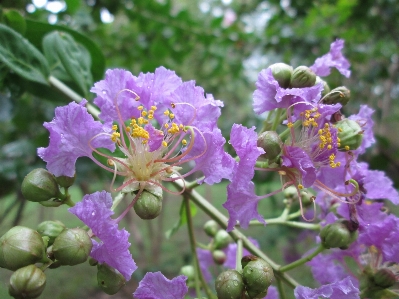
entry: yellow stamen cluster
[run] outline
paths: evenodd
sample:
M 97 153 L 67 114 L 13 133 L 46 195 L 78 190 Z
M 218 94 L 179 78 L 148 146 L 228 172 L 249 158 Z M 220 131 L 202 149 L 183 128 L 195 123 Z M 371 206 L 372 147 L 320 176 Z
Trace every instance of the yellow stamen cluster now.
M 341 162 L 335 162 L 335 158 L 336 158 L 335 154 L 331 154 L 329 157 L 329 164 L 331 168 L 335 168 L 340 166 L 341 164 Z
M 118 132 L 117 131 L 117 127 L 118 129 L 117 125 L 113 125 L 112 128 L 112 129 L 114 132 L 113 131 L 111 135 L 111 139 L 113 142 L 117 142 L 120 137 L 120 133 Z
M 322 149 L 326 147 L 326 145 L 328 149 L 331 149 L 332 147 L 332 142 L 333 142 L 329 124 L 327 123 L 326 122 L 323 129 L 319 129 L 318 133 L 320 142 L 319 147 Z
M 300 114 L 303 116 L 304 116 L 304 118 L 303 123 L 302 121 L 303 126 L 308 127 L 312 126 L 313 127 L 317 127 L 318 125 L 316 121 L 321 115 L 318 111 L 317 113 L 318 108 L 312 108 L 314 109 L 306 110 Z

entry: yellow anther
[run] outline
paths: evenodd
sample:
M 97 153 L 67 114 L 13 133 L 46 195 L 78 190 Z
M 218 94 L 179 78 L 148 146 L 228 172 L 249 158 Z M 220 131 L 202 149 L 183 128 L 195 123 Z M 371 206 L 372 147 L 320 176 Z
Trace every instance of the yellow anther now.
M 145 108 L 141 105 L 136 108 L 141 111 Z
M 151 110 L 155 111 L 157 108 L 156 106 L 151 106 Z
M 143 117 L 139 117 L 138 120 L 138 124 L 141 125 L 144 123 L 144 118 Z
M 330 143 L 327 147 L 328 150 L 331 150 L 332 149 L 332 145 Z
M 117 125 L 113 125 L 112 128 L 112 130 L 116 131 L 118 127 Z
M 142 111 L 141 114 L 142 118 L 143 117 L 147 116 L 148 113 L 146 111 Z
M 298 184 L 297 188 L 298 186 L 298 189 L 302 190 L 304 187 L 302 184 Z
M 349 151 L 350 149 L 350 147 L 346 145 L 345 148 L 345 150 Z
M 174 117 L 175 117 L 173 113 L 170 113 L 169 116 L 172 120 Z
M 187 141 L 183 139 L 182 142 L 183 145 L 187 145 Z
M 149 114 L 148 117 L 148 119 L 153 119 L 154 115 L 153 117 L 153 114 Z
M 126 132 L 130 132 L 131 130 L 131 128 L 130 127 L 126 127 Z
M 287 124 L 288 128 L 292 128 L 293 127 L 293 123 L 292 122 L 288 122 Z
M 343 129 L 342 128 L 338 128 L 339 133 L 340 132 L 343 132 Z
M 164 126 L 165 128 L 169 128 L 169 124 L 165 123 Z
M 114 166 L 115 164 L 114 163 L 110 158 L 109 160 L 108 158 L 107 163 L 109 166 Z
M 170 114 L 169 110 L 165 110 L 167 111 L 164 111 L 164 115 L 168 116 Z
M 162 146 L 167 147 L 168 145 L 166 141 L 163 141 L 162 144 Z

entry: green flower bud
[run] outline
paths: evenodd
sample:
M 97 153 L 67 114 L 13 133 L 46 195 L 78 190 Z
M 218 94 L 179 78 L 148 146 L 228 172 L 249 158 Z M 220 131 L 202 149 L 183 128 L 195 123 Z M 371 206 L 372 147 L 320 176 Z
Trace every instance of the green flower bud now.
M 223 251 L 219 250 L 215 250 L 212 252 L 212 256 L 215 263 L 219 265 L 223 265 L 226 260 L 227 256 L 226 255 Z
M 16 270 L 22 267 L 41 261 L 45 256 L 45 246 L 41 236 L 37 231 L 23 226 L 16 226 L 12 228 L 0 238 L 0 267 L 12 270 Z
M 277 132 L 273 131 L 265 131 L 258 136 L 257 142 L 257 146 L 260 147 L 265 150 L 265 154 L 262 154 L 260 157 L 270 160 L 273 160 L 277 158 L 281 152 L 281 149 L 283 144 Z
M 40 234 L 40 235 L 49 237 L 49 240 L 48 245 L 52 245 L 53 244 L 56 237 L 66 228 L 64 224 L 59 221 L 44 221 L 38 225 L 37 230 Z
M 355 121 L 348 119 L 344 119 L 337 122 L 335 126 L 338 130 L 339 145 L 338 149 L 342 151 L 354 150 L 358 148 L 361 144 L 363 139 L 363 131 L 359 124 Z
M 267 294 L 268 287 L 270 286 L 274 278 L 273 270 L 271 266 L 265 261 L 262 259 L 258 258 L 247 263 L 243 270 L 243 279 L 249 298 L 252 299 L 264 298 Z
M 34 265 L 29 265 L 15 271 L 10 278 L 9 293 L 11 296 L 17 299 L 23 299 L 36 298 L 40 296 L 43 291 L 45 287 L 46 281 L 46 277 L 42 270 L 38 268 Z
M 107 294 L 111 295 L 115 294 L 126 284 L 126 280 L 120 272 L 106 264 L 100 264 L 96 267 L 98 268 L 97 277 L 97 281 L 100 288 Z
M 191 265 L 185 265 L 180 269 L 180 273 L 188 278 L 188 281 L 191 281 L 195 279 L 195 270 L 193 266 Z
M 385 289 L 395 285 L 396 281 L 396 278 L 394 273 L 390 270 L 386 268 L 381 268 L 374 274 L 373 278 L 375 285 Z
M 88 261 L 90 266 L 97 266 L 98 265 L 98 261 L 91 257 L 90 256 Z
M 73 185 L 74 182 L 76 178 L 76 172 L 75 175 L 73 177 L 63 176 L 55 177 L 57 184 L 64 188 L 68 188 Z
M 210 220 L 205 223 L 203 228 L 205 232 L 208 236 L 213 238 L 216 234 L 219 228 L 219 226 L 216 221 L 212 220 Z
M 44 169 L 39 168 L 30 172 L 24 179 L 22 183 L 21 189 L 22 193 L 26 200 L 37 202 L 46 201 L 55 198 L 61 194 L 57 183 L 54 177 L 51 173 Z
M 331 105 L 339 103 L 343 106 L 344 106 L 349 102 L 350 98 L 350 90 L 345 87 L 346 86 L 342 86 L 337 88 L 336 88 L 331 91 L 322 98 L 322 103 L 325 104 Z
M 293 88 L 297 88 L 310 87 L 315 85 L 316 81 L 316 76 L 314 72 L 309 68 L 305 66 L 300 66 L 295 69 L 294 70 L 291 77 L 290 86 Z
M 219 230 L 216 234 L 214 238 L 214 248 L 217 249 L 222 249 L 228 246 L 228 245 L 232 240 L 229 234 L 224 230 Z
M 247 255 L 243 257 L 242 256 L 241 263 L 242 268 L 246 268 L 245 267 L 249 262 L 254 261 L 258 259 L 258 257 L 253 255 Z
M 293 67 L 284 63 L 276 63 L 268 67 L 272 70 L 273 77 L 279 84 L 279 86 L 284 88 L 288 88 L 290 83 L 291 77 L 293 71 Z
M 66 229 L 58 235 L 53 244 L 53 253 L 55 258 L 63 265 L 68 265 L 73 266 L 82 263 L 86 261 L 91 251 L 92 247 L 92 243 L 90 238 L 85 230 L 78 228 L 71 229 Z
M 283 192 L 285 198 L 295 200 L 299 199 L 298 198 L 298 193 L 296 187 L 292 186 L 288 186 L 290 187 L 285 188 Z
M 223 272 L 216 278 L 215 285 L 216 290 L 218 299 L 238 299 L 242 298 L 242 294 L 245 290 L 243 280 L 241 275 L 238 271 L 234 270 L 228 270 Z
M 134 209 L 136 213 L 141 219 L 148 220 L 156 218 L 161 212 L 162 208 L 162 197 L 153 194 L 145 190 L 144 190 L 137 201 L 134 205 Z
M 316 76 L 316 83 L 314 84 L 317 84 L 321 82 L 323 85 L 323 89 L 321 93 L 322 97 L 323 97 L 330 92 L 330 88 L 326 81 L 322 80 L 319 76 Z
M 347 249 L 350 245 L 357 237 L 357 231 L 351 232 L 348 228 L 348 223 L 345 219 L 344 221 L 338 221 L 334 223 L 326 225 L 320 232 L 320 236 L 322 243 L 325 248 L 334 248 Z

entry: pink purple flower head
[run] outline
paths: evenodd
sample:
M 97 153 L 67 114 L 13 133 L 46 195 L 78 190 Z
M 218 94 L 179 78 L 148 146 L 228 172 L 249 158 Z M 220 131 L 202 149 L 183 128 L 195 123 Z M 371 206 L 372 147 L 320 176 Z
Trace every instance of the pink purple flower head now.
M 351 73 L 349 70 L 350 64 L 348 60 L 343 56 L 342 51 L 344 44 L 344 40 L 338 39 L 330 45 L 330 51 L 326 54 L 321 57 L 316 59 L 315 63 L 310 67 L 316 75 L 323 77 L 329 75 L 332 67 L 334 67 L 343 75 L 348 78 Z
M 304 286 L 299 286 L 295 288 L 294 293 L 296 299 L 318 299 L 322 298 L 335 299 L 360 299 L 360 292 L 358 288 L 354 285 L 350 277 L 347 277 L 339 281 L 334 282 L 330 284 L 324 285 L 318 288 L 314 289 L 309 288 Z
M 188 291 L 186 284 L 187 277 L 182 275 L 176 277 L 171 280 L 167 279 L 161 272 L 148 272 L 140 282 L 138 287 L 133 294 L 134 298 L 141 299 L 183 299 L 185 295 Z
M 84 196 L 81 202 L 79 202 L 73 207 L 68 210 L 75 215 L 88 226 L 99 241 L 92 239 L 93 247 L 90 255 L 100 263 L 105 263 L 119 271 L 124 276 L 126 280 L 129 280 L 132 274 L 137 268 L 137 267 L 129 251 L 130 244 L 128 241 L 129 234 L 125 229 L 119 230 L 118 225 L 111 217 L 114 211 L 111 211 L 112 201 L 111 194 L 104 191 L 100 192 L 96 192 L 92 194 Z

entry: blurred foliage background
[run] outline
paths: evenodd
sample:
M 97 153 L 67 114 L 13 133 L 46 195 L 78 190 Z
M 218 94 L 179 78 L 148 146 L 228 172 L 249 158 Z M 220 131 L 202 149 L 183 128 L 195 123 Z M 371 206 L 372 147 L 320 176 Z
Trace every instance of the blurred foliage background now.
M 77 93 L 90 100 L 94 97 L 89 93 L 90 85 L 103 78 L 106 68 L 124 68 L 136 75 L 140 72 L 153 72 L 159 65 L 173 70 L 185 80 L 195 80 L 204 90 L 225 103 L 219 124 L 227 140 L 232 124 L 259 125 L 263 119 L 252 112 L 251 100 L 258 72 L 272 63 L 283 62 L 296 66 L 313 64 L 316 58 L 328 52 L 330 43 L 337 38 L 345 39 L 345 55 L 351 63 L 352 75 L 348 80 L 335 71 L 328 79 L 331 88 L 345 84 L 351 91 L 351 103 L 344 109 L 345 114 L 357 113 L 360 104 L 367 104 L 375 110 L 374 118 L 377 144 L 362 157 L 372 168 L 385 170 L 399 188 L 399 77 L 399 6 L 396 0 L 269 0 L 127 0 L 123 1 L 105 0 L 70 0 L 60 1 L 38 0 L 2 0 L 0 21 L 21 34 L 50 60 L 50 73 L 64 82 Z M 51 86 L 29 80 L 0 64 L 0 208 L 1 234 L 11 226 L 26 221 L 34 226 L 40 221 L 54 217 L 66 217 L 71 225 L 77 225 L 71 217 L 30 206 L 24 201 L 19 189 L 24 176 L 34 168 L 46 166 L 36 155 L 37 147 L 48 145 L 48 132 L 42 126 L 43 122 L 52 120 L 55 106 L 67 104 L 69 100 Z M 90 71 L 82 85 L 66 73 L 56 59 L 52 61 L 43 43 L 44 36 L 54 30 L 69 33 L 82 51 L 82 63 L 88 63 Z M 80 200 L 82 194 L 106 188 L 110 180 L 108 175 L 83 159 L 78 164 L 76 200 Z M 133 251 L 144 252 L 148 236 L 160 244 L 165 228 L 160 232 L 155 228 L 170 226 L 174 223 L 139 224 L 131 218 L 134 242 Z M 48 298 L 84 298 L 83 291 L 64 290 L 70 286 L 60 278 L 59 295 L 54 295 L 54 285 L 49 285 Z M 225 199 L 224 186 L 214 188 L 202 188 L 202 192 L 215 200 L 219 208 Z M 184 262 L 170 254 L 162 260 L 165 272 L 175 273 Z M 145 266 L 136 278 L 156 264 L 159 251 L 137 262 Z M 82 285 L 89 292 L 95 292 L 95 280 Z M 271 233 L 263 243 L 276 244 L 276 238 Z M 174 241 L 177 248 L 186 242 L 183 237 Z M 178 212 L 180 202 L 172 206 L 170 213 Z M 173 251 L 173 247 L 151 247 L 161 249 Z M 132 287 L 127 290 L 132 291 L 137 280 L 133 279 Z M 76 284 L 82 284 L 78 278 Z

